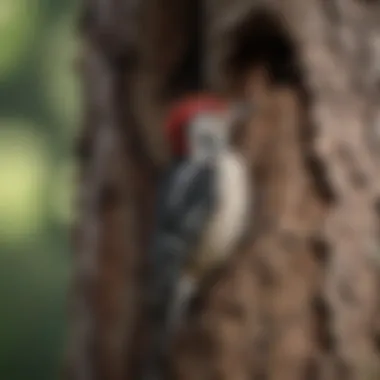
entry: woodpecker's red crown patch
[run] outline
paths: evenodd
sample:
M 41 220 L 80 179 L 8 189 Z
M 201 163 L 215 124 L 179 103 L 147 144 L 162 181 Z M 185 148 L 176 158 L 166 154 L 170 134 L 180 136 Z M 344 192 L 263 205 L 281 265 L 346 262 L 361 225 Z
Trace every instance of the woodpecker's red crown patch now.
M 217 113 L 225 111 L 227 109 L 228 105 L 227 101 L 215 95 L 203 94 L 198 94 L 181 99 L 172 106 L 167 116 L 164 126 L 165 132 L 168 138 L 173 153 L 177 155 L 181 155 L 185 153 L 187 149 L 186 142 L 186 128 L 189 124 L 191 120 L 201 113 L 206 112 L 213 112 Z

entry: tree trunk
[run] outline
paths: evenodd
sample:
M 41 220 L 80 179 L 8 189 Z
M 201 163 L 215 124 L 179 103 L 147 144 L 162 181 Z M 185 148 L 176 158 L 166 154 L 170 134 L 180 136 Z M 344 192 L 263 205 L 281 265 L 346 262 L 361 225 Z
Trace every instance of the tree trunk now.
M 379 225 L 380 202 L 379 191 L 379 114 L 376 100 L 379 94 L 380 6 L 376 1 L 332 0 L 325 2 L 314 0 L 160 0 L 85 0 L 81 26 L 83 45 L 81 64 L 86 104 L 84 126 L 78 148 L 80 168 L 78 194 L 78 219 L 74 231 L 75 269 L 70 297 L 70 330 L 64 376 L 66 380 L 137 380 L 146 343 L 147 326 L 143 310 L 146 243 L 149 237 L 155 181 L 162 167 L 170 159 L 161 130 L 162 117 L 172 101 L 189 92 L 210 89 L 232 98 L 245 98 L 252 102 L 256 111 L 245 127 L 239 143 L 250 162 L 252 180 L 256 191 L 251 234 L 213 284 L 202 289 L 202 303 L 199 311 L 179 337 L 171 362 L 174 378 L 182 380 L 304 380 L 369 380 L 380 378 Z

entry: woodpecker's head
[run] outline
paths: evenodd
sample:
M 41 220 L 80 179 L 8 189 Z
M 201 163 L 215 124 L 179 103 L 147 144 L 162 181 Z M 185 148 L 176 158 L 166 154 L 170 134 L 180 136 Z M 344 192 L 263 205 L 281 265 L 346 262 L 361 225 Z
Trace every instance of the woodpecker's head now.
M 231 117 L 231 112 L 227 102 L 214 96 L 204 95 L 199 95 L 184 99 L 175 104 L 169 113 L 165 126 L 165 131 L 167 135 L 171 152 L 177 159 L 185 157 L 196 160 L 207 160 L 215 157 L 228 147 L 230 137 Z

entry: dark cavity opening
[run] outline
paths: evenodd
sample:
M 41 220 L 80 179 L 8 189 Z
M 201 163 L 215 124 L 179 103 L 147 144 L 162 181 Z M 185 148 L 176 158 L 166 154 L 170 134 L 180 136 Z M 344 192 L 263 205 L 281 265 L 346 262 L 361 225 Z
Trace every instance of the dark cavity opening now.
M 256 67 L 265 67 L 273 83 L 278 84 L 302 86 L 302 78 L 301 71 L 295 45 L 292 40 L 288 31 L 279 18 L 268 10 L 256 10 L 249 14 L 231 30 L 230 50 L 227 54 L 226 71 L 231 80 L 236 83 L 241 83 L 248 71 Z

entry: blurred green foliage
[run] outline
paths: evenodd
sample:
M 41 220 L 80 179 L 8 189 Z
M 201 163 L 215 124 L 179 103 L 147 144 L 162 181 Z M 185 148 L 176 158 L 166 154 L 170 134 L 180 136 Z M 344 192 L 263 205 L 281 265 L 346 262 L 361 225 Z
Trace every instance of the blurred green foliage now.
M 78 8 L 76 0 L 0 0 L 0 230 L 0 380 L 58 380 L 64 347 L 66 316 L 66 294 L 68 285 L 70 260 L 69 229 L 72 213 L 73 169 L 73 144 L 80 119 L 80 84 L 73 68 L 77 43 L 75 25 Z

